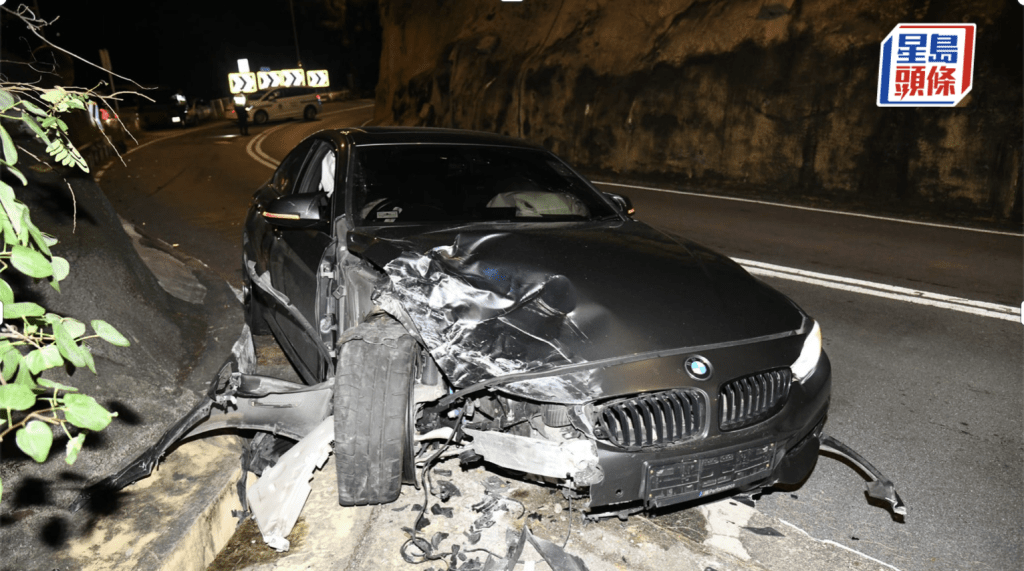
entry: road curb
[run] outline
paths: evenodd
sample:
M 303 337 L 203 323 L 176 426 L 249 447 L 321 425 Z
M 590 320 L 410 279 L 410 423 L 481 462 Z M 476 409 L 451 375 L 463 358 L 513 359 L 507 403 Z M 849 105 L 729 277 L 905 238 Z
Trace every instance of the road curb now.
M 125 489 L 117 512 L 96 521 L 88 534 L 70 542 L 64 550 L 69 559 L 62 568 L 89 571 L 132 569 L 139 571 L 203 571 L 233 534 L 237 521 L 230 512 L 241 508 L 235 486 L 241 471 L 238 452 L 242 446 L 238 437 L 223 435 L 187 443 L 173 450 L 153 475 Z

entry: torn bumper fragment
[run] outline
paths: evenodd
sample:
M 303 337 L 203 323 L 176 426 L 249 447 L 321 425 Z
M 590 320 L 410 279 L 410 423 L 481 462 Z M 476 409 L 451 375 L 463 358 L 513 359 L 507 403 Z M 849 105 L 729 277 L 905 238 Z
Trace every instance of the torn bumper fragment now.
M 170 448 L 183 439 L 226 428 L 262 431 L 299 441 L 310 433 L 330 414 L 333 389 L 333 381 L 313 386 L 300 385 L 279 379 L 253 374 L 255 370 L 255 355 L 251 333 L 248 326 L 243 326 L 242 333 L 232 348 L 232 353 L 213 380 L 207 394 L 184 416 L 170 426 L 156 443 L 117 471 L 90 485 L 73 503 L 70 509 L 76 511 L 85 505 L 91 496 L 117 491 L 150 475 Z

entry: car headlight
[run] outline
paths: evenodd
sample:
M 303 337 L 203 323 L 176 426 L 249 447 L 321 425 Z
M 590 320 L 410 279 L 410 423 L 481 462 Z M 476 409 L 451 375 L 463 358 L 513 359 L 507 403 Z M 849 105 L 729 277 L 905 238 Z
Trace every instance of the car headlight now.
M 798 358 L 790 367 L 795 381 L 801 382 L 809 376 L 814 370 L 819 360 L 822 349 L 822 338 L 820 326 L 817 322 L 814 322 L 813 328 L 805 340 L 802 350 Z

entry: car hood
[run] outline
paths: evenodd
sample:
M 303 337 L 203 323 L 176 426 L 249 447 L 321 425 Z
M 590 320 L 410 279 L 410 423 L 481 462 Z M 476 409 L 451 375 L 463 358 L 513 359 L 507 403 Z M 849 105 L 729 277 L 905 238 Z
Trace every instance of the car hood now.
M 803 326 L 804 313 L 786 297 L 751 276 L 732 260 L 689 241 L 671 237 L 641 223 L 619 221 L 582 223 L 489 224 L 424 232 L 422 227 L 399 226 L 352 232 L 348 243 L 387 273 L 389 282 L 375 294 L 377 302 L 389 312 L 400 316 L 420 337 L 454 385 L 461 387 L 492 377 L 689 347 L 710 347 L 795 332 Z

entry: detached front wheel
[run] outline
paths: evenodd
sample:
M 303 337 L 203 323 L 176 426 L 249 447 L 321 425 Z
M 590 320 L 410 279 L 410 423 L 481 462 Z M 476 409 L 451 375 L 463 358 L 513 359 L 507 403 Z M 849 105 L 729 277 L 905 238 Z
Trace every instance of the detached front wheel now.
M 348 341 L 340 346 L 334 394 L 335 451 L 340 505 L 346 506 L 392 503 L 400 496 L 401 485 L 412 471 L 412 438 L 413 428 L 411 395 L 419 352 L 418 344 L 399 323 L 387 316 L 378 316 L 357 327 L 355 335 L 347 334 Z

